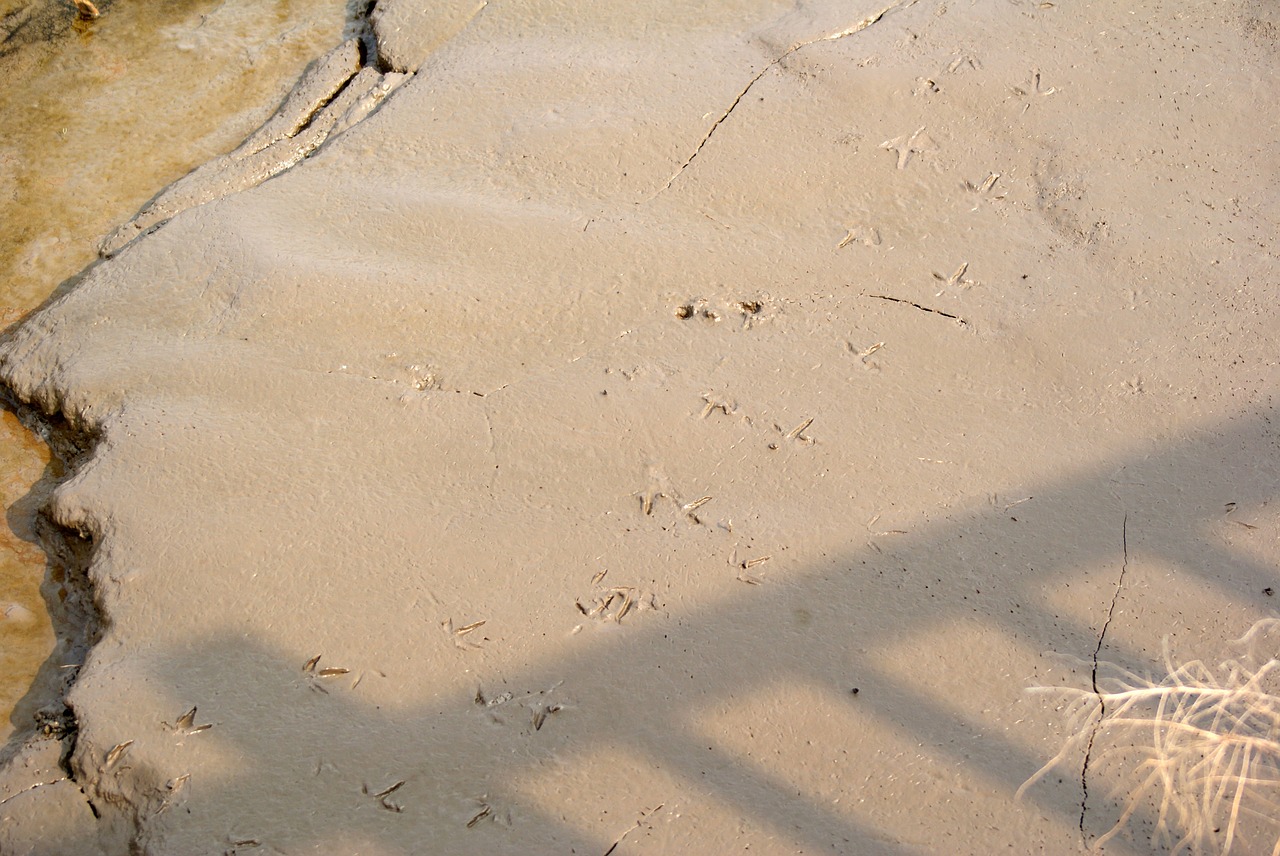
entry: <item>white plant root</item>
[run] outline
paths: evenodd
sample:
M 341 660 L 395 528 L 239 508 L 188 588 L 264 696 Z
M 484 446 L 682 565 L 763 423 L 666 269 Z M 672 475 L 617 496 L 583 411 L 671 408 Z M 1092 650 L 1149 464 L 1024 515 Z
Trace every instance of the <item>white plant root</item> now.
M 1140 806 L 1159 804 L 1151 844 L 1174 853 L 1266 853 L 1280 856 L 1280 662 L 1276 642 L 1280 637 L 1280 618 L 1258 621 L 1237 644 L 1244 652 L 1239 659 L 1226 660 L 1214 670 L 1197 660 L 1174 666 L 1166 640 L 1164 657 L 1167 675 L 1158 681 L 1100 662 L 1096 690 L 1039 686 L 1031 691 L 1060 695 L 1066 703 L 1063 709 L 1070 734 L 1061 751 L 1020 787 L 1018 797 L 1069 758 L 1090 756 L 1091 781 L 1101 780 L 1097 769 L 1125 764 L 1138 775 L 1136 788 L 1127 774 L 1114 779 L 1113 793 L 1125 806 L 1115 825 L 1092 844 L 1096 849 L 1121 832 Z M 1270 633 L 1271 651 L 1263 651 Z

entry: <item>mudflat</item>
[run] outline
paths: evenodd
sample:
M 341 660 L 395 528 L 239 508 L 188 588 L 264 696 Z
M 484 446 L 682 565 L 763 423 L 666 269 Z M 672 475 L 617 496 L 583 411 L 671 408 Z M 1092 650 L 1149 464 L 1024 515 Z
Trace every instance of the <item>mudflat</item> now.
M 28 739 L 4 773 L 5 852 L 288 853 L 904 853 L 1077 852 L 1121 824 L 1106 853 L 1148 852 L 1173 831 L 1139 766 L 1093 746 L 1017 794 L 1078 726 L 1041 687 L 1093 687 L 1111 665 L 1159 675 L 1164 656 L 1217 662 L 1250 627 L 1277 614 L 1277 362 L 1276 11 L 1267 3 L 811 2 L 439 4 L 427 10 L 392 1 L 376 5 L 359 59 L 364 89 L 295 165 L 163 217 L 0 342 L 0 378 L 28 417 L 42 420 L 69 469 L 45 511 L 45 541 L 82 607 L 85 659 L 74 666 L 62 739 Z M 1275 822 L 1263 813 L 1232 828 L 1239 846 L 1272 846 Z

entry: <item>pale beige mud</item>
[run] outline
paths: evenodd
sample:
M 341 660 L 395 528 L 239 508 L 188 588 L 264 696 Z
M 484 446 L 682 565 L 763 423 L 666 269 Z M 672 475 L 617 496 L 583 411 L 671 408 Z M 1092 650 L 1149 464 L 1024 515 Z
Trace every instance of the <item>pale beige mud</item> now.
M 374 112 L 268 183 L 183 211 L 106 263 L 0 344 L 0 376 L 13 392 L 95 446 L 52 500 L 50 518 L 92 544 L 87 574 L 106 625 L 69 695 L 79 728 L 63 784 L 23 795 L 33 817 L 77 787 L 102 819 L 82 827 L 84 848 L 162 853 L 467 853 L 1074 853 L 1114 826 L 1130 770 L 1076 765 L 1015 795 L 1067 737 L 1068 722 L 1028 686 L 1089 683 L 1095 661 L 1154 669 L 1165 637 L 1183 656 L 1209 658 L 1275 608 L 1277 309 L 1269 285 L 1276 258 L 1274 43 L 1256 4 L 1157 4 L 738 2 L 705 4 L 514 3 L 462 8 L 447 42 L 400 47 L 411 78 Z M 1146 852 L 1155 810 L 1142 805 L 1106 852 Z M 1265 816 L 1247 834 L 1270 847 Z

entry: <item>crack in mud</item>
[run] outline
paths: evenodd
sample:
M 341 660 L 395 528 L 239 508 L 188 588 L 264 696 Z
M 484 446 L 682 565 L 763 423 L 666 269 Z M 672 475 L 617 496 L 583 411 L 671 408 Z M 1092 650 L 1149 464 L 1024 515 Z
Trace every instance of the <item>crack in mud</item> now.
M 361 55 L 358 67 L 345 77 L 337 87 L 325 93 L 318 99 L 302 114 L 298 116 L 294 129 L 267 146 L 276 145 L 284 140 L 293 139 L 311 128 L 324 113 L 327 108 L 349 87 L 359 72 L 366 64 L 364 57 L 364 51 L 357 42 L 357 47 Z M 254 154 L 263 149 L 259 149 L 249 153 Z
M 377 38 L 372 21 L 372 16 L 378 0 L 362 0 L 362 2 L 348 2 L 348 23 L 343 37 L 355 39 L 360 47 L 362 64 L 367 67 L 372 67 L 384 74 L 396 70 L 379 55 Z
M 1087 834 L 1085 828 L 1085 821 L 1088 808 L 1088 773 L 1093 751 L 1094 743 L 1106 714 L 1106 703 L 1097 683 L 1100 650 L 1103 646 L 1107 631 L 1114 617 L 1119 598 L 1121 594 L 1129 560 L 1127 544 L 1127 512 L 1122 520 L 1122 563 L 1109 609 L 1100 632 L 1092 659 L 1091 688 L 1098 700 L 1098 714 L 1093 724 L 1087 745 L 1081 771 L 1081 780 L 1082 795 L 1080 807 L 1079 826 L 1082 844 L 1087 847 Z
M 30 785 L 3 799 L 0 799 L 0 805 L 3 805 L 21 796 L 34 790 L 68 780 L 68 776 L 61 776 L 48 781 L 37 782 Z
M 959 316 L 923 305 L 907 299 L 877 294 L 864 294 L 865 297 L 899 303 L 911 306 L 920 310 L 945 317 L 957 321 L 961 326 L 966 326 L 970 323 L 965 319 Z
M 913 5 L 918 0 L 897 0 L 847 28 L 795 44 L 770 62 L 753 77 L 732 101 L 728 107 L 712 125 L 690 155 L 656 192 L 645 201 L 650 201 L 669 189 L 681 174 L 690 166 L 720 127 L 759 80 L 772 69 L 800 50 L 823 41 L 835 41 L 860 32 L 880 21 L 886 14 L 900 7 L 904 8 Z

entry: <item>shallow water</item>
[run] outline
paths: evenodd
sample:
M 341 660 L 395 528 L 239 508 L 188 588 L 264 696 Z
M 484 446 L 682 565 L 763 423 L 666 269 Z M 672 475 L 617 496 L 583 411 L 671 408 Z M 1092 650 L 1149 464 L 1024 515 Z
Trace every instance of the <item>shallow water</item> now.
M 341 40 L 348 18 L 348 0 L 172 0 L 164 3 L 100 0 L 98 20 L 78 21 L 71 3 L 58 0 L 0 0 L 0 177 L 0 330 L 13 324 L 95 260 L 98 240 L 166 185 L 213 156 L 229 150 L 269 116 L 309 62 Z M 54 648 L 54 635 L 40 590 L 46 563 L 31 531 L 37 502 L 31 488 L 48 466 L 49 451 L 6 411 L 0 417 L 0 497 L 7 517 L 0 529 L 0 742 L 30 713 L 15 707 Z

